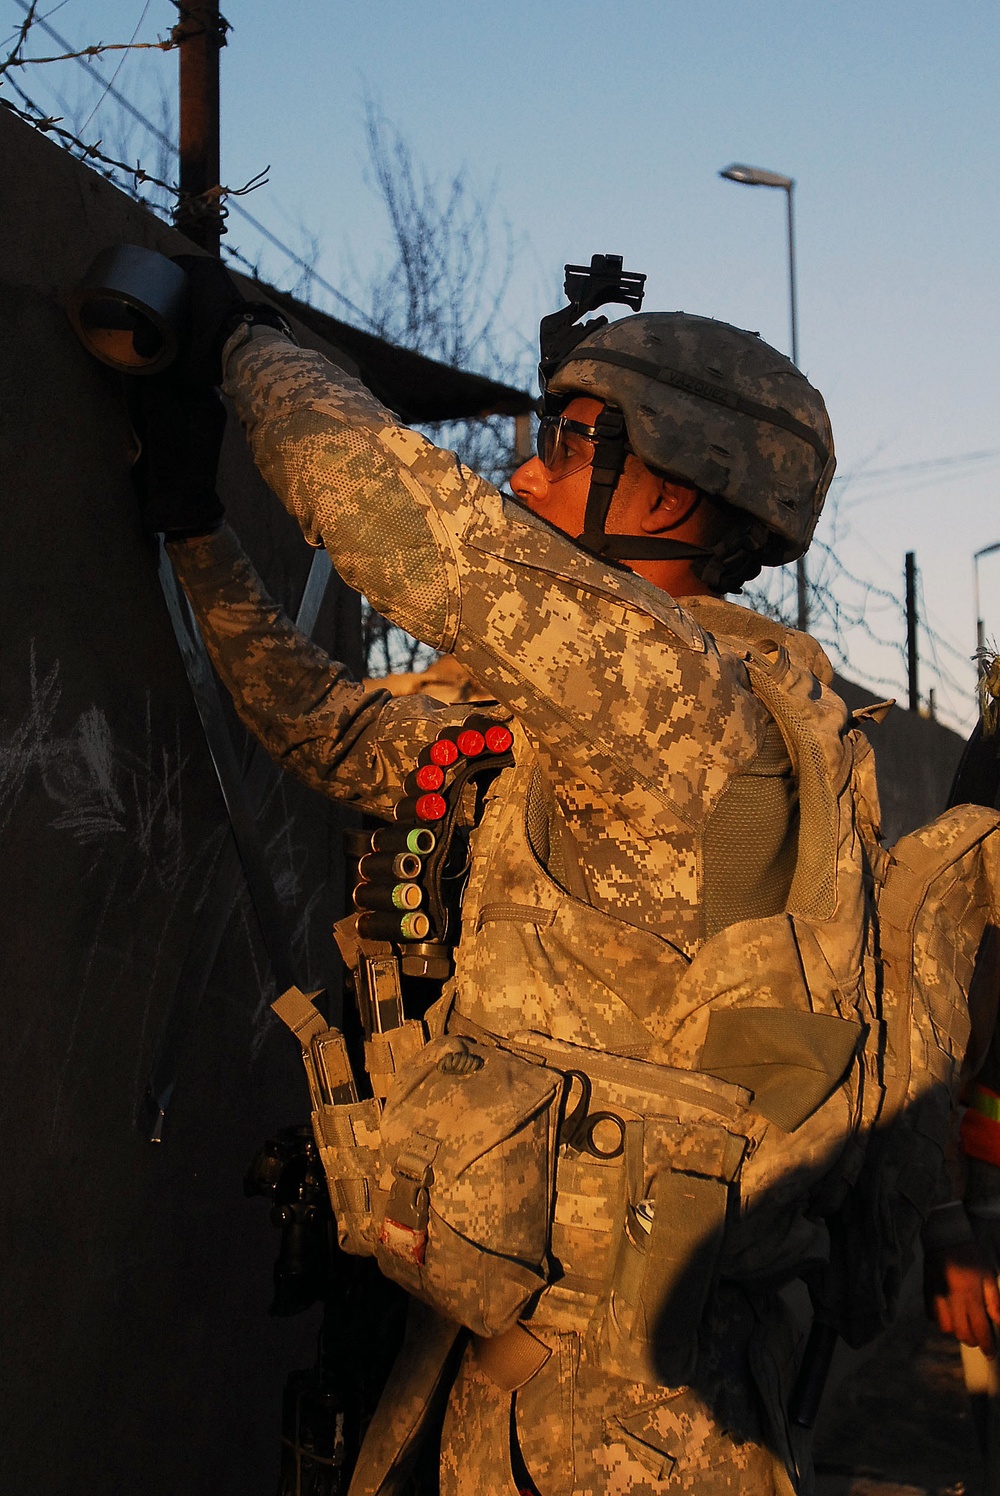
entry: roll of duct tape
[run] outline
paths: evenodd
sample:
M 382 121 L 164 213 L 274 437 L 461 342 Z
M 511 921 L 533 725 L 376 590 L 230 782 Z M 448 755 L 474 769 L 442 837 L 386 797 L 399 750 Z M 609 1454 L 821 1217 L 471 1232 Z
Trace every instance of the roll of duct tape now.
M 135 245 L 125 244 L 104 249 L 94 260 L 79 287 L 67 298 L 67 311 L 71 322 L 84 347 L 102 362 L 121 372 L 134 375 L 156 375 L 173 362 L 186 329 L 189 299 L 189 282 L 183 270 L 161 253 Z

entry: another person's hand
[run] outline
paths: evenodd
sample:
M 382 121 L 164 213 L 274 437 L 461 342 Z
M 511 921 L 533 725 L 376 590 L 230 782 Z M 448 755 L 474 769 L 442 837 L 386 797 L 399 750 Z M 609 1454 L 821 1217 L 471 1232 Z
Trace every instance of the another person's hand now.
M 126 380 L 129 414 L 141 447 L 132 475 L 142 522 L 147 531 L 163 533 L 168 540 L 180 540 L 210 533 L 220 526 L 225 511 L 216 491 L 216 476 L 226 422 L 226 411 L 220 396 L 208 385 L 184 384 L 171 374 Z
M 984 1247 L 974 1240 L 924 1251 L 924 1297 L 929 1316 L 935 1320 L 941 1330 L 968 1346 L 977 1346 L 990 1360 L 997 1356 L 996 1327 L 1000 1326 L 1000 1292 L 994 1260 Z

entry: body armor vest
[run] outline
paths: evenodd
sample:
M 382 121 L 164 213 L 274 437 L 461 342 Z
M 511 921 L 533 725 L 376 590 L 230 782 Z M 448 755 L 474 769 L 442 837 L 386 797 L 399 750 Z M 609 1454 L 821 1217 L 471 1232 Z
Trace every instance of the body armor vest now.
M 316 1108 L 314 1120 L 347 1248 L 376 1252 L 383 1270 L 451 1319 L 493 1338 L 521 1323 L 542 1335 L 569 1329 L 588 1338 L 606 1369 L 650 1385 L 682 1386 L 696 1356 L 698 1328 L 712 1287 L 727 1280 L 761 1290 L 806 1275 L 825 1317 L 856 1343 L 885 1323 L 919 1221 L 933 1200 L 949 1125 L 953 1088 L 969 1036 L 967 993 L 983 931 L 994 919 L 998 816 L 979 807 L 958 807 L 887 852 L 880 847 L 872 751 L 839 699 L 791 661 L 786 647 L 766 641 L 742 652 L 752 688 L 781 728 L 798 782 L 801 816 L 797 865 L 784 912 L 727 926 L 689 954 L 569 893 L 543 864 L 544 803 L 529 744 L 516 732 L 513 766 L 496 779 L 475 837 L 454 982 L 430 1018 L 431 1042 L 419 1050 L 409 1027 L 398 1066 L 380 1058 L 380 1100 Z

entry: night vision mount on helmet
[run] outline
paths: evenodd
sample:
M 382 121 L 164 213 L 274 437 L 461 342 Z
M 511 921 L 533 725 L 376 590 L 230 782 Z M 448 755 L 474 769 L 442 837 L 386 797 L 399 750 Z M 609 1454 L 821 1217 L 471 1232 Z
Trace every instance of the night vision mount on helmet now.
M 622 271 L 622 257 L 597 255 L 588 267 L 566 266 L 565 290 L 571 304 L 542 320 L 540 328 L 541 443 L 545 426 L 576 396 L 590 396 L 605 402 L 594 428 L 595 450 L 583 532 L 577 539 L 586 549 L 612 560 L 688 558 L 709 586 L 732 591 L 766 565 L 784 564 L 804 554 L 812 538 L 835 467 L 832 433 L 822 396 L 790 361 L 751 332 L 688 313 L 640 313 L 645 276 Z M 665 536 L 608 535 L 605 528 L 613 495 L 629 452 L 651 469 L 741 511 L 711 550 Z M 577 327 L 580 316 L 612 301 L 625 304 L 638 314 L 610 324 L 604 316 Z

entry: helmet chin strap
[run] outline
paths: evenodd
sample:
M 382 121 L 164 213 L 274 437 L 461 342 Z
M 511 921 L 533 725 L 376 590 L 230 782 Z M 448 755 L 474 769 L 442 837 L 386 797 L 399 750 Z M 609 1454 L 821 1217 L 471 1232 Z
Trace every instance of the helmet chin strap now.
M 634 536 L 621 534 L 589 536 L 586 531 L 576 539 L 582 547 L 603 558 L 619 561 L 630 560 L 682 560 L 707 559 L 715 555 L 715 550 L 684 541 L 674 540 L 664 536 Z
M 737 525 L 726 531 L 711 548 L 663 536 L 633 536 L 602 533 L 589 537 L 585 533 L 577 538 L 577 543 L 600 558 L 615 561 L 648 560 L 688 560 L 699 579 L 715 593 L 741 592 L 743 583 L 758 575 L 762 567 L 763 548 L 767 537 L 766 527 L 759 523 L 748 527 Z
M 618 407 L 605 403 L 595 423 L 595 448 L 584 518 L 584 530 L 575 539 L 582 548 L 602 559 L 617 562 L 638 560 L 663 561 L 685 560 L 691 563 L 695 575 L 715 593 L 741 591 L 742 583 L 759 574 L 769 532 L 762 522 L 738 522 L 725 531 L 711 547 L 673 538 L 669 534 L 651 535 L 607 534 L 606 523 L 615 491 L 631 450 L 623 413 Z
M 595 423 L 595 448 L 582 532 L 576 539 L 583 548 L 600 557 L 612 560 L 681 560 L 708 559 L 716 555 L 716 550 L 664 536 L 608 534 L 605 527 L 616 487 L 621 477 L 630 448 L 623 412 L 613 405 L 605 404 Z

